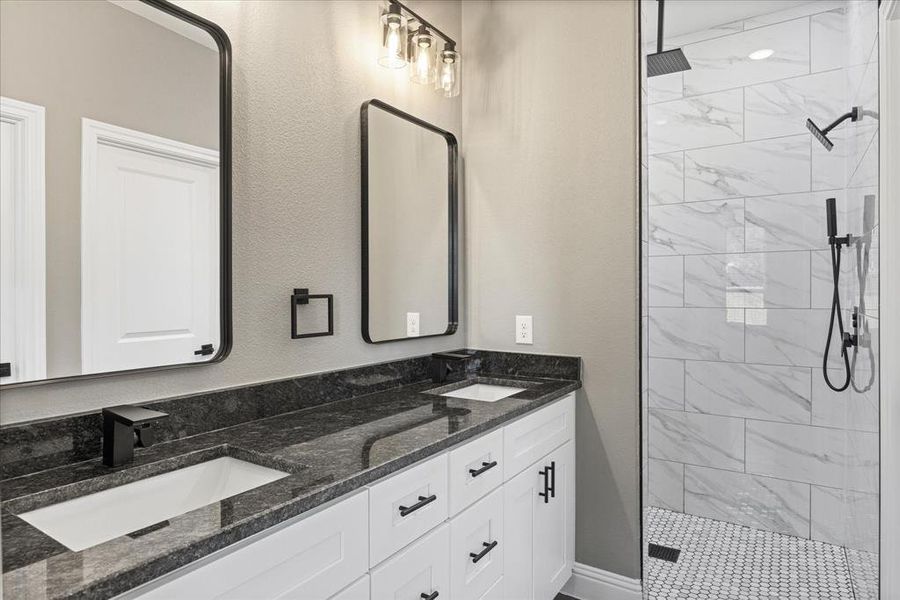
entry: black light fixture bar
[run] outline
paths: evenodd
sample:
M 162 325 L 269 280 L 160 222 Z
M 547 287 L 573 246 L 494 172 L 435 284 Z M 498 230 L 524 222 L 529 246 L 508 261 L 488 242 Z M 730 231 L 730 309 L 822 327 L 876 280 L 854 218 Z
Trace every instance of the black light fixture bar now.
M 398 6 L 404 12 L 421 24 L 425 26 L 428 30 L 432 32 L 442 39 L 449 45 L 455 49 L 456 41 L 441 31 L 431 23 L 422 17 L 420 15 L 398 0 L 389 0 L 389 4 Z

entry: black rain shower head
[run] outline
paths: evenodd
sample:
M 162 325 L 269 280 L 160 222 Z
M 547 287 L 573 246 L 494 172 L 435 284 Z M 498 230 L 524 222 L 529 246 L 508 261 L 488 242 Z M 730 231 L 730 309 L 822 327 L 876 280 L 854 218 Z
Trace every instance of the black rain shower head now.
M 652 77 L 690 70 L 691 66 L 681 48 L 679 48 L 663 51 L 664 11 L 664 0 L 658 0 L 657 46 L 657 52 L 647 56 L 647 76 Z
M 825 148 L 829 152 L 833 149 L 834 145 L 828 137 L 828 135 L 833 129 L 846 120 L 849 119 L 854 122 L 859 121 L 862 117 L 863 112 L 860 107 L 853 107 L 850 112 L 844 114 L 824 129 L 817 126 L 809 117 L 806 122 L 806 127 L 812 134 Z

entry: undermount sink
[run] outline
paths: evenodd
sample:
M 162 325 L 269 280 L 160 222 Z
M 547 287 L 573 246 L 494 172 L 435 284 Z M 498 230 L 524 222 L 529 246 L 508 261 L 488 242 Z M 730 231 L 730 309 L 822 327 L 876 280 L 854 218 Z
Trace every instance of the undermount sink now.
M 286 477 L 287 473 L 230 457 L 222 457 L 24 513 L 18 516 L 75 552 L 80 551 L 129 533 L 163 523 L 165 520 Z
M 459 398 L 488 402 L 494 402 L 513 395 L 526 389 L 522 388 L 500 385 L 480 383 L 477 383 L 458 389 L 440 394 L 441 396 Z

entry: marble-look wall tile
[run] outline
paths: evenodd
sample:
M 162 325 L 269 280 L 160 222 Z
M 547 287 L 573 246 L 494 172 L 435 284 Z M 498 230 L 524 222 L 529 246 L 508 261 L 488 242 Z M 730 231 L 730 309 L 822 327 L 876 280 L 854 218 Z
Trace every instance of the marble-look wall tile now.
M 762 196 L 809 191 L 811 174 L 809 134 L 694 150 L 685 151 L 685 202 L 747 196 Z
M 649 140 L 649 154 L 656 154 L 709 146 L 735 143 L 743 140 L 744 127 L 743 123 L 744 103 L 743 89 L 736 89 L 650 105 L 648 109 L 648 121 L 653 128 L 653 134 Z
M 694 308 L 650 308 L 650 356 L 658 358 L 665 358 L 738 362 L 744 360 L 744 316 L 741 310 Z
M 877 60 L 877 54 L 873 59 L 873 54 L 876 50 L 876 44 L 878 32 L 878 3 L 866 0 L 850 0 L 847 4 L 847 21 L 846 25 L 847 39 L 847 56 L 845 65 L 855 65 Z
M 847 58 L 846 19 L 844 5 L 833 10 L 815 15 L 810 18 L 811 72 L 817 72 L 842 68 Z
M 746 140 L 753 140 L 797 134 L 807 134 L 806 119 L 810 118 L 824 127 L 847 109 L 844 94 L 844 74 L 838 70 L 760 84 L 746 88 L 745 124 Z M 656 137 L 656 128 L 652 137 Z
M 797 19 L 803 17 L 817 14 L 826 11 L 843 8 L 845 4 L 845 0 L 817 0 L 782 10 L 751 17 L 744 20 L 744 29 L 748 30 L 760 27 Z
M 684 389 L 685 369 L 683 361 L 670 359 L 649 358 L 649 370 L 651 385 L 649 391 L 649 399 L 651 407 L 675 410 L 684 410 Z
M 879 136 L 877 131 L 872 138 L 857 166 L 848 179 L 848 187 L 853 188 L 866 188 L 878 185 L 879 163 Z
M 649 459 L 649 505 L 679 512 L 684 511 L 684 465 L 680 463 L 654 459 Z
M 681 203 L 684 199 L 684 156 L 682 152 L 662 154 L 649 157 L 649 201 L 650 205 Z
M 654 104 L 660 102 L 669 101 L 683 97 L 683 74 L 679 72 L 648 78 L 647 82 L 648 88 L 648 104 Z
M 684 266 L 684 306 L 743 308 L 808 308 L 810 304 L 810 258 L 808 252 L 773 252 L 769 253 L 754 253 L 686 256 Z
M 650 256 L 742 252 L 744 248 L 744 204 L 742 200 L 719 200 L 708 202 L 697 202 L 667 205 L 650 206 Z
M 806 368 L 759 365 L 688 361 L 685 366 L 685 387 L 684 394 L 686 410 L 718 415 L 809 424 L 811 409 L 811 391 L 810 370 Z
M 684 474 L 684 512 L 704 517 L 736 523 L 763 530 L 809 538 L 810 524 L 810 485 L 769 478 L 687 465 Z
M 748 252 L 762 252 L 823 249 L 828 249 L 825 202 L 826 197 L 836 197 L 838 206 L 843 206 L 845 196 L 842 191 L 831 191 L 827 193 L 809 193 L 747 199 L 745 203 L 746 231 L 746 248 Z
M 812 539 L 869 552 L 878 552 L 879 538 L 879 499 L 877 494 L 856 492 L 847 490 L 816 486 L 812 486 L 811 509 L 811 535 Z
M 826 383 L 821 369 L 812 369 L 812 424 L 843 429 L 850 429 L 874 432 L 879 431 L 879 391 L 878 372 L 857 368 L 852 371 L 853 375 L 853 386 L 842 392 L 834 392 Z M 843 368 L 829 369 L 829 376 L 832 384 L 840 385 L 845 381 L 846 373 Z
M 831 309 L 833 296 L 833 275 L 831 254 L 830 250 L 811 251 L 811 290 L 812 308 Z M 859 304 L 858 285 L 856 266 L 856 251 L 844 248 L 842 253 L 841 270 L 839 290 L 842 307 L 849 309 L 855 305 Z
M 837 129 L 828 134 L 834 145 L 831 152 L 820 144 L 817 139 L 810 135 L 811 175 L 811 190 L 818 191 L 837 190 L 845 187 L 848 179 L 847 166 L 852 151 L 848 141 L 851 135 L 850 131 L 846 129 Z M 823 122 L 817 121 L 820 127 L 825 127 L 837 117 L 833 117 Z
M 738 471 L 744 470 L 744 431 L 743 420 L 725 417 L 656 409 L 650 409 L 650 456 L 653 458 Z
M 829 314 L 827 310 L 813 309 L 747 309 L 746 314 L 746 362 L 763 364 L 814 367 L 821 366 L 827 331 Z
M 684 285 L 684 256 L 658 256 L 649 258 L 650 274 L 649 278 L 650 292 L 649 305 L 656 307 L 683 307 Z
M 708 28 L 698 31 L 675 36 L 666 36 L 664 40 L 664 49 L 668 49 L 680 47 L 708 40 L 738 33 L 743 31 L 743 21 L 737 21 Z M 652 36 L 655 43 L 655 32 Z
M 878 492 L 878 434 L 801 425 L 748 420 L 746 424 L 746 472 L 789 480 L 864 492 Z
M 809 73 L 809 23 L 807 18 L 783 23 L 751 30 L 738 34 L 685 46 L 683 50 L 692 67 L 689 71 L 684 72 L 684 87 L 686 95 L 696 95 L 724 89 L 729 89 Z M 761 48 L 774 49 L 774 54 L 767 60 L 751 60 L 748 55 Z

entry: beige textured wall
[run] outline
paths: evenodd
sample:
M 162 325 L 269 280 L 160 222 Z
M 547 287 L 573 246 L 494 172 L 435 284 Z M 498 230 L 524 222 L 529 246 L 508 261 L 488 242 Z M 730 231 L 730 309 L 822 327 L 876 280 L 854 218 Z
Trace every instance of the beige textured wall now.
M 364 343 L 360 333 L 359 108 L 363 101 L 376 97 L 461 136 L 460 99 L 445 99 L 433 91 L 410 83 L 405 73 L 386 70 L 376 64 L 379 35 L 377 2 L 365 1 L 208 2 L 202 0 L 178 3 L 224 27 L 233 44 L 234 206 L 234 346 L 231 356 L 220 364 L 143 374 L 0 391 L 0 422 L 7 423 L 95 409 L 124 402 L 131 403 L 363 364 L 465 346 L 464 334 L 374 346 Z M 287 303 L 292 287 L 335 294 L 335 336 L 291 341 Z M 461 5 L 454 1 L 412 2 L 451 35 L 460 34 Z
M 464 78 L 463 114 L 469 279 L 470 345 L 478 348 L 582 355 L 584 387 L 577 402 L 577 561 L 634 578 L 640 574 L 639 521 L 638 274 L 637 103 L 637 5 L 627 0 L 542 2 L 465 2 L 463 13 L 463 42 L 467 50 Z M 514 315 L 534 316 L 534 346 L 514 344 Z
M 218 149 L 218 56 L 214 51 L 111 3 L 83 0 L 76 1 L 30 2 L 4 0 L 0 5 L 0 95 L 46 107 L 47 370 L 49 378 L 81 373 L 80 301 L 81 217 L 81 121 L 84 117 L 208 148 Z

